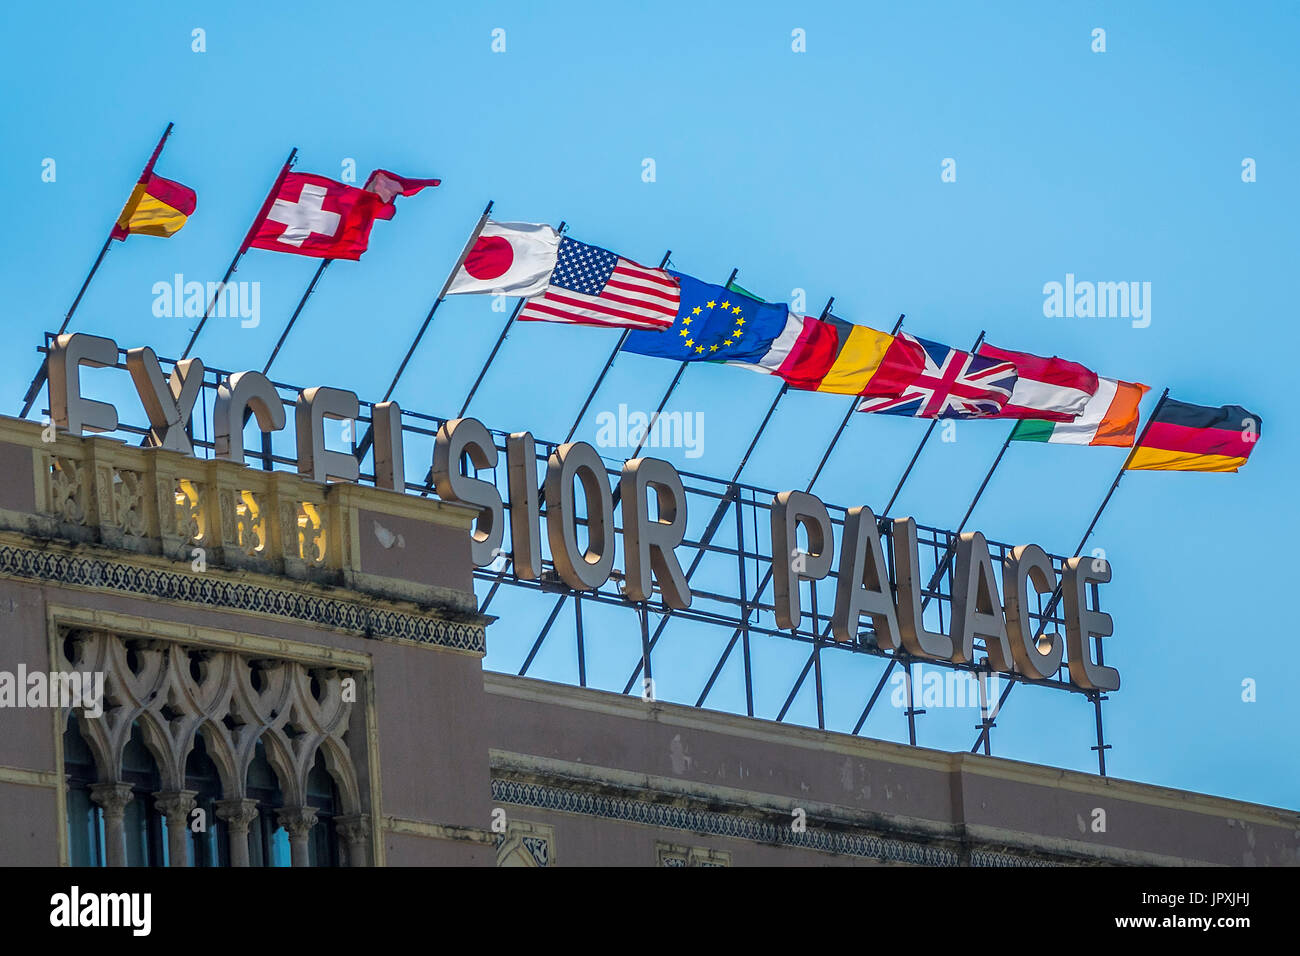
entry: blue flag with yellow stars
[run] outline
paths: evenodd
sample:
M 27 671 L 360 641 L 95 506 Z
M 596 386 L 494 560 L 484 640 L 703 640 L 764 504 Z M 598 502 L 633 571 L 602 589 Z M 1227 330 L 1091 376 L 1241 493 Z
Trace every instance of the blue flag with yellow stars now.
M 731 288 L 705 283 L 686 275 L 669 271 L 681 282 L 679 308 L 672 327 L 664 330 L 635 330 L 629 333 L 621 350 L 682 361 L 733 361 L 755 363 L 766 355 L 774 340 L 781 335 L 787 324 L 788 310 L 785 304 L 768 304 Z

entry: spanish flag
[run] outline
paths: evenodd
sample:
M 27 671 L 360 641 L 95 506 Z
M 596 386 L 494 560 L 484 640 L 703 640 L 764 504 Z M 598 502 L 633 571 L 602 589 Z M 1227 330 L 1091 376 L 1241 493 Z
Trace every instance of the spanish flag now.
M 158 176 L 152 171 L 172 127 L 170 123 L 132 192 L 111 232 L 111 238 L 122 241 L 130 234 L 139 234 L 167 238 L 181 229 L 196 207 L 196 194 L 192 189 L 176 182 Z
M 1246 462 L 1260 435 L 1260 418 L 1241 407 L 1233 405 L 1218 407 L 1201 406 L 1167 399 L 1156 408 L 1150 423 L 1126 466 L 1130 470 L 1164 470 L 1218 472 L 1235 472 Z

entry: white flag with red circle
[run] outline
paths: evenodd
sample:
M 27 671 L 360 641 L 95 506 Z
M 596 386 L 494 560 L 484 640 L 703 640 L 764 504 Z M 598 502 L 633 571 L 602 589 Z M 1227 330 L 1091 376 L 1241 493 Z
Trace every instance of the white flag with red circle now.
M 508 223 L 488 221 L 480 233 L 453 279 L 445 294 L 475 293 L 486 294 L 504 293 L 512 296 L 529 297 L 545 291 L 556 265 L 560 238 L 559 232 L 549 225 L 526 223 Z

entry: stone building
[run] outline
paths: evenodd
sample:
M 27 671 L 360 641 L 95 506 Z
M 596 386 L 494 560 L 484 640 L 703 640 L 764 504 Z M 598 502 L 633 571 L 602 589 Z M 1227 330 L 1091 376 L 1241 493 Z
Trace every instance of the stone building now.
M 322 485 L 288 474 L 66 434 L 44 443 L 40 424 L 0 418 L 0 675 L 11 675 L 8 700 L 0 676 L 0 864 L 99 865 L 514 865 L 1167 864 L 1294 865 L 1300 845 L 1300 813 L 988 757 L 934 751 L 483 671 L 482 662 L 490 621 L 476 611 L 466 507 L 352 484 Z M 36 695 L 31 674 L 103 674 L 102 701 L 69 700 L 58 677 Z M 1088 826 L 1097 807 L 1107 812 L 1105 833 Z

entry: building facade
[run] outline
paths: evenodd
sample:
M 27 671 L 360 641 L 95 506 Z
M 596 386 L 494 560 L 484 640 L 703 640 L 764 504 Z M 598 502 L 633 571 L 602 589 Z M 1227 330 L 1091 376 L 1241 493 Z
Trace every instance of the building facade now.
M 633 866 L 1170 864 L 1295 865 L 1300 858 L 1300 813 L 984 756 L 947 753 L 483 671 L 489 628 L 509 628 L 478 613 L 470 554 L 472 508 L 353 484 L 331 484 L 99 438 L 52 434 L 35 423 L 4 418 L 0 428 L 0 865 L 628 865 Z

